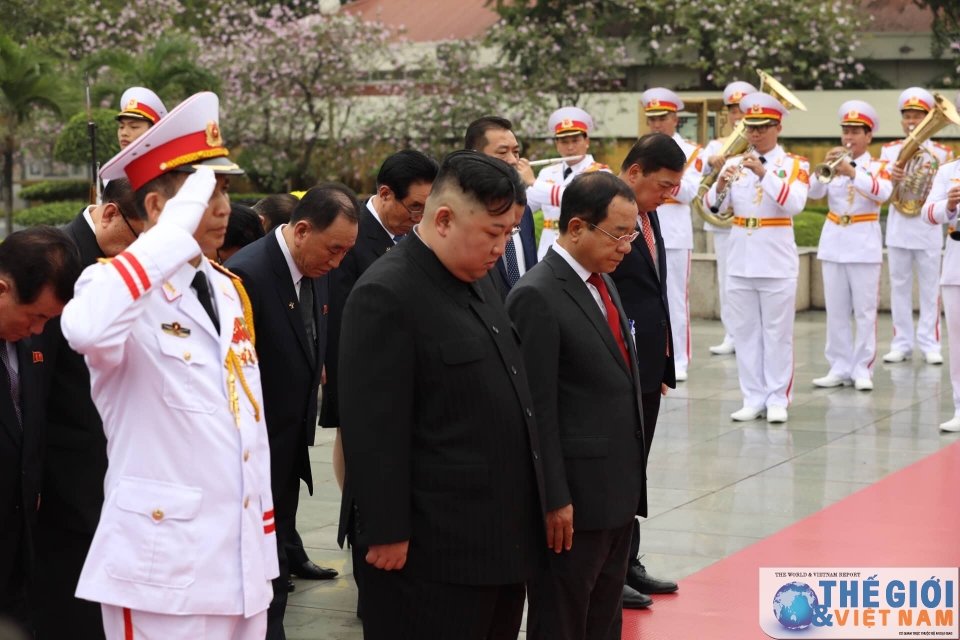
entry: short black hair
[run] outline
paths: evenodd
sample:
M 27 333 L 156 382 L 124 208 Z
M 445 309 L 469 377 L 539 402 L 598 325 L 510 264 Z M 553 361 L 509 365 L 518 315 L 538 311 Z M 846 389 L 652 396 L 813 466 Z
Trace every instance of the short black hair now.
M 294 224 L 302 220 L 308 222 L 315 231 L 323 231 L 333 224 L 338 215 L 343 215 L 357 225 L 359 221 L 361 207 L 353 190 L 343 184 L 334 182 L 326 182 L 314 186 L 305 193 L 291 214 L 290 223 Z
M 136 207 L 136 202 L 130 181 L 126 178 L 120 178 L 108 181 L 103 190 L 101 200 L 103 204 L 113 204 L 118 208 L 121 215 L 125 218 L 133 217 L 138 218 L 140 217 Z
M 262 237 L 266 234 L 263 225 L 258 215 L 252 208 L 239 204 L 232 203 L 223 245 L 220 249 L 240 249 Z
M 439 170 L 439 165 L 435 160 L 419 151 L 411 149 L 404 149 L 388 157 L 381 166 L 377 176 L 377 187 L 386 186 L 392 191 L 398 200 L 403 200 L 408 196 L 411 185 L 421 183 L 433 184 Z
M 433 187 L 432 194 L 440 194 L 453 187 L 470 196 L 486 208 L 491 215 L 501 215 L 512 209 L 525 187 L 517 171 L 503 160 L 472 150 L 454 151 L 445 158 Z
M 12 233 L 0 245 L 0 273 L 12 281 L 19 304 L 33 304 L 46 286 L 51 286 L 58 301 L 65 304 L 73 297 L 74 286 L 82 270 L 78 248 L 65 232 L 50 226 L 41 225 Z
M 513 126 L 511 121 L 505 118 L 494 116 L 486 116 L 473 121 L 468 127 L 466 131 L 464 143 L 464 148 L 468 150 L 482 151 L 488 143 L 486 133 L 491 130 L 501 130 L 512 131 Z
M 138 216 L 144 221 L 148 220 L 148 214 L 146 210 L 145 203 L 146 196 L 152 192 L 157 192 L 169 199 L 175 196 L 179 188 L 186 179 L 188 174 L 182 172 L 170 171 L 153 179 L 142 186 L 135 193 L 135 210 Z
M 628 153 L 621 166 L 621 170 L 625 171 L 634 164 L 639 165 L 644 176 L 665 168 L 671 171 L 683 172 L 686 162 L 686 157 L 682 149 L 672 137 L 662 133 L 650 133 L 640 137 Z
M 570 220 L 575 217 L 593 225 L 597 225 L 607 218 L 609 205 L 615 197 L 622 197 L 630 201 L 635 201 L 635 195 L 629 185 L 611 173 L 596 171 L 598 172 L 583 173 L 576 177 L 565 190 L 562 198 L 559 228 L 561 234 L 566 232 Z
M 301 200 L 297 196 L 287 193 L 270 195 L 257 202 L 252 208 L 255 213 L 264 218 L 263 224 L 265 232 L 269 232 L 274 228 L 290 222 L 291 214 Z

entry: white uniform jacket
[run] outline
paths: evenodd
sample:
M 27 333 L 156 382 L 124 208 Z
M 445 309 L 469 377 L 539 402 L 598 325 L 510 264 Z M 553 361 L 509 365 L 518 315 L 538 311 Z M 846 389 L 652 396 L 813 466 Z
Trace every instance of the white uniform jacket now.
M 818 259 L 840 263 L 861 263 L 880 264 L 883 260 L 882 233 L 879 218 L 880 205 L 889 198 L 893 188 L 886 161 L 871 159 L 868 152 L 853 160 L 855 164 L 855 179 L 836 174 L 829 184 L 824 184 L 815 178 L 811 182 L 808 197 L 812 199 L 828 198 L 830 214 L 824 224 L 819 242 Z
M 764 155 L 766 172 L 762 180 L 751 171 L 742 170 L 720 208 L 723 212 L 732 206 L 737 215 L 745 218 L 746 226 L 734 225 L 731 230 L 727 258 L 727 275 L 740 277 L 797 278 L 799 269 L 799 261 L 791 217 L 801 212 L 806 202 L 809 185 L 809 164 L 806 158 L 785 153 L 779 145 Z M 704 197 L 704 205 L 708 208 L 716 202 L 718 180 Z M 779 218 L 791 221 L 783 226 L 761 226 L 764 219 Z M 737 157 L 728 160 L 724 167 L 738 165 L 743 158 Z
M 888 247 L 896 247 L 906 249 L 919 250 L 942 249 L 944 240 L 941 226 L 933 227 L 921 221 L 918 216 L 907 217 L 901 214 L 891 201 L 886 222 L 886 243 Z M 922 146 L 937 160 L 936 168 L 954 160 L 952 149 L 928 139 Z M 903 146 L 903 139 L 883 145 L 879 159 L 888 161 L 887 170 L 891 169 L 896 161 Z
M 919 216 L 927 224 L 935 227 L 938 231 L 942 232 L 942 224 L 947 223 L 952 227 L 957 224 L 958 210 L 947 211 L 947 194 L 950 189 L 960 184 L 960 159 L 941 166 L 936 175 L 928 197 Z M 940 285 L 960 285 L 960 242 L 947 238 Z
M 190 286 L 197 270 L 187 262 L 200 255 L 199 245 L 169 211 L 171 199 L 157 224 L 115 259 L 90 266 L 83 273 L 62 316 L 62 330 L 71 347 L 84 355 L 90 369 L 92 397 L 103 419 L 109 461 L 102 514 L 79 581 L 76 597 L 115 606 L 164 614 L 251 615 L 266 610 L 273 596 L 271 579 L 278 576 L 277 542 L 274 528 L 269 449 L 250 315 L 245 322 L 243 298 L 233 279 L 202 260 L 200 265 L 211 286 L 221 328 L 219 335 Z
M 527 189 L 528 204 L 533 212 L 542 210 L 544 223 L 538 247 L 538 259 L 542 259 L 546 254 L 547 249 L 554 243 L 559 234 L 558 224 L 563 191 L 577 176 L 583 173 L 594 171 L 610 171 L 608 166 L 595 161 L 592 155 L 587 154 L 583 160 L 571 167 L 572 171 L 566 178 L 563 177 L 564 171 L 568 166 L 566 162 L 562 162 L 542 168 L 534 184 Z
M 682 139 L 678 134 L 674 134 L 673 138 L 685 153 L 687 160 L 681 182 L 664 204 L 657 208 L 665 249 L 682 249 L 693 250 L 693 232 L 690 203 L 696 196 L 707 159 L 702 154 L 703 148 L 693 142 Z
M 703 175 L 708 175 L 712 170 L 708 163 L 709 158 L 719 154 L 727 138 L 719 138 L 710 141 L 699 155 L 703 158 Z M 704 230 L 716 233 L 729 233 L 731 227 L 718 227 L 708 222 L 704 221 L 703 226 Z

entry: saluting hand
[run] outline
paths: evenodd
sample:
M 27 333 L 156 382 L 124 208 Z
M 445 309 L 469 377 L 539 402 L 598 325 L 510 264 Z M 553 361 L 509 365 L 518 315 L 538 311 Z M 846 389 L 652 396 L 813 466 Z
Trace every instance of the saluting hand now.
M 371 545 L 368 550 L 365 559 L 368 564 L 374 565 L 377 569 L 381 569 L 386 571 L 399 570 L 404 567 L 407 557 L 409 541 L 379 545 Z
M 548 548 L 552 548 L 557 554 L 564 550 L 570 550 L 572 546 L 573 534 L 573 506 L 570 504 L 557 510 L 550 511 L 546 514 L 547 536 L 547 540 Z

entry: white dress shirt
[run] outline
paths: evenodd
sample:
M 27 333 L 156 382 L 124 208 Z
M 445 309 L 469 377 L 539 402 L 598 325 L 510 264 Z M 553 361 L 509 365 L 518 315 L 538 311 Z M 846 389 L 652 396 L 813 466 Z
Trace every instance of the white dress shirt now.
M 92 218 L 91 211 L 95 208 L 93 204 L 84 209 L 83 214 L 84 217 L 91 229 L 95 234 L 95 226 L 94 222 Z
M 373 216 L 381 226 L 393 242 L 396 246 L 396 240 L 394 240 L 394 235 L 386 228 L 381 219 L 373 204 L 373 199 L 372 197 L 366 202 L 367 209 L 371 212 Z
M 5 343 L 5 347 L 7 351 L 10 367 L 15 374 L 19 375 L 19 368 L 18 357 L 16 347 L 16 342 L 6 341 Z
M 290 272 L 298 300 L 300 296 L 300 286 L 303 275 L 295 263 L 290 252 L 282 232 L 283 228 L 288 225 L 283 225 L 277 226 L 276 237 Z
M 599 291 L 593 284 L 586 281 L 592 274 L 592 272 L 583 267 L 573 256 L 558 243 L 555 243 L 550 247 L 563 258 L 573 269 L 585 284 L 600 308 L 605 320 L 607 317 L 607 311 Z

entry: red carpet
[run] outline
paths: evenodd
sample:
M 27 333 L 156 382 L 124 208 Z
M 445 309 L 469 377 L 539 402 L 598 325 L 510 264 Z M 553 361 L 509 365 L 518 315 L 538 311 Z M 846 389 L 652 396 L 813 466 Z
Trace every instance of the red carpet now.
M 960 566 L 960 505 L 956 496 L 960 488 L 960 446 L 958 442 L 775 534 L 682 580 L 679 593 L 669 596 L 654 596 L 655 604 L 646 611 L 624 611 L 622 640 L 751 640 L 768 638 L 760 629 L 758 605 L 759 593 L 758 576 L 760 567 L 804 566 L 821 567 L 951 567 Z

